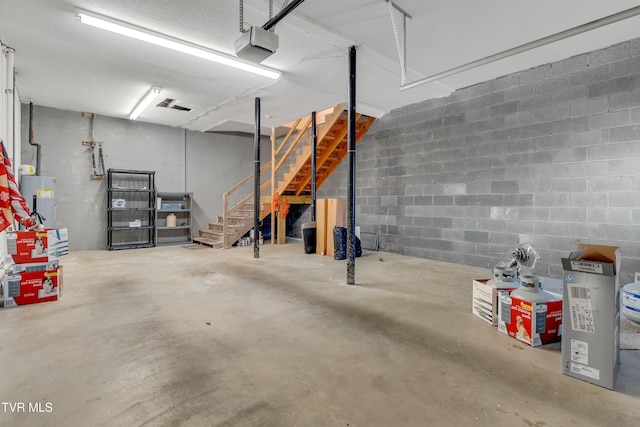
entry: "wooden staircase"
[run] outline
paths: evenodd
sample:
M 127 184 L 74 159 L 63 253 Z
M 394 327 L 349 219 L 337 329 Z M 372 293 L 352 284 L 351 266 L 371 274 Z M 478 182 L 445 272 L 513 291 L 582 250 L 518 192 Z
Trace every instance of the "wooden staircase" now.
M 277 193 L 285 197 L 290 204 L 310 204 L 312 175 L 311 160 L 312 148 L 311 115 L 285 125 L 290 130 L 277 148 L 276 137 L 272 135 L 272 161 L 261 168 L 260 205 L 260 221 L 270 214 L 275 218 L 275 214 L 272 210 L 273 195 Z M 229 247 L 254 227 L 254 213 L 253 174 L 226 192 L 223 197 L 223 216 L 217 216 L 217 222 L 209 224 L 207 229 L 198 231 L 199 235 L 194 241 L 217 247 Z M 348 143 L 348 114 L 343 103 L 335 107 L 316 114 L 317 136 L 316 173 L 316 188 L 319 189 L 347 155 Z M 360 140 L 375 121 L 374 117 L 356 114 L 356 143 Z M 274 238 L 272 231 L 272 243 Z

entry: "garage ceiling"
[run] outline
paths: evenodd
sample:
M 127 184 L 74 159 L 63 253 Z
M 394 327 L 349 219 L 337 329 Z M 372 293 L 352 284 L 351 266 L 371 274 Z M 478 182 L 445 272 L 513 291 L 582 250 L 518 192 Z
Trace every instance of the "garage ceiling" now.
M 234 42 L 240 35 L 239 0 L 24 0 L 0 2 L 0 41 L 15 50 L 16 83 L 23 102 L 62 109 L 125 118 L 151 86 L 163 87 L 161 99 L 172 98 L 191 112 L 150 106 L 137 120 L 201 131 L 253 132 L 254 98 L 261 96 L 264 132 L 304 115 L 347 100 L 347 54 L 349 46 L 358 45 L 357 72 L 357 104 L 360 112 L 378 117 L 395 108 L 434 97 L 442 97 L 460 88 L 639 37 L 640 17 L 633 17 L 477 68 L 444 78 L 401 92 L 401 69 L 388 3 L 384 0 L 306 0 L 276 26 L 281 47 L 261 64 L 283 71 L 281 79 L 274 81 L 81 24 L 73 14 L 77 7 L 212 49 L 234 55 Z M 395 4 L 412 16 L 406 27 L 406 60 L 409 82 L 417 80 L 640 5 L 636 0 L 539 0 L 535 2 L 524 0 L 394 0 Z M 244 26 L 262 26 L 268 19 L 268 0 L 244 0 Z M 280 10 L 284 0 L 274 0 L 274 14 Z M 396 12 L 399 34 L 403 17 Z

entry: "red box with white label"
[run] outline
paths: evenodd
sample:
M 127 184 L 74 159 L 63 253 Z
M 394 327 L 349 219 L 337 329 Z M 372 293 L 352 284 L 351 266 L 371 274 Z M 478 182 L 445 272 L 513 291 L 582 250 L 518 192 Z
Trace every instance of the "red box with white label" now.
M 52 261 L 68 255 L 68 233 L 66 228 L 64 229 L 47 229 L 35 231 L 19 231 L 7 233 L 7 247 L 8 253 L 12 255 L 13 261 L 18 264 L 27 263 L 35 263 Z
M 51 263 L 41 265 L 47 269 L 32 271 L 26 271 L 10 272 L 6 275 L 4 302 L 4 307 L 12 307 L 43 302 L 54 301 L 58 300 L 62 296 L 63 281 L 62 266 L 57 266 L 51 270 Z
M 561 341 L 562 335 L 562 304 L 561 295 L 552 294 L 558 297 L 558 301 L 550 301 L 542 303 L 534 303 L 507 295 L 501 295 L 499 299 L 498 330 L 531 346 L 538 346 Z

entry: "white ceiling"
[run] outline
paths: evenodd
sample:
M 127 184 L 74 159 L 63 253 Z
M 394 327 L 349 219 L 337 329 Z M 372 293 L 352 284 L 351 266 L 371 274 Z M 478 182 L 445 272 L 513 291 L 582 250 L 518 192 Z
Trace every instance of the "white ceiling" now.
M 388 6 L 385 0 L 306 0 L 276 26 L 281 47 L 262 64 L 283 71 L 283 77 L 274 81 L 81 24 L 73 15 L 77 7 L 233 55 L 235 41 L 239 36 L 239 0 L 0 0 L 0 41 L 15 50 L 16 82 L 23 101 L 50 107 L 125 118 L 152 85 L 163 87 L 162 97 L 174 98 L 194 110 L 187 112 L 150 107 L 137 120 L 201 131 L 253 131 L 255 97 L 261 97 L 263 131 L 347 100 L 349 46 L 357 45 L 357 110 L 378 117 L 398 107 L 434 97 L 446 96 L 454 90 L 490 79 L 639 37 L 640 17 L 631 18 L 577 36 L 415 88 L 401 91 L 401 70 Z M 638 0 L 455 0 L 393 0 L 413 18 L 407 21 L 407 64 L 410 82 L 640 5 Z M 268 19 L 268 0 L 244 0 L 245 26 L 262 26 Z M 278 12 L 284 0 L 274 0 L 274 12 Z

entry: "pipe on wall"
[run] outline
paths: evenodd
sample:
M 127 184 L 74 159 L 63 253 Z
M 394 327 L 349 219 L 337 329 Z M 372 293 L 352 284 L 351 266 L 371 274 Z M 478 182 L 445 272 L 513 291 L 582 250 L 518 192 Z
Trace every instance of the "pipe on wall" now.
M 29 144 L 36 147 L 36 171 L 35 175 L 40 175 L 41 153 L 41 145 L 34 142 L 34 122 L 33 103 L 34 102 L 30 101 L 29 108 L 29 138 L 28 140 Z
M 14 79 L 15 75 L 15 70 L 14 59 L 15 51 L 13 48 L 5 47 L 6 57 L 6 79 L 5 92 L 7 96 L 6 101 L 6 135 L 5 148 L 11 148 L 9 153 L 12 162 L 17 168 L 20 165 L 15 165 L 15 159 L 13 158 L 15 155 L 15 122 L 14 118 L 15 108 L 15 83 Z

